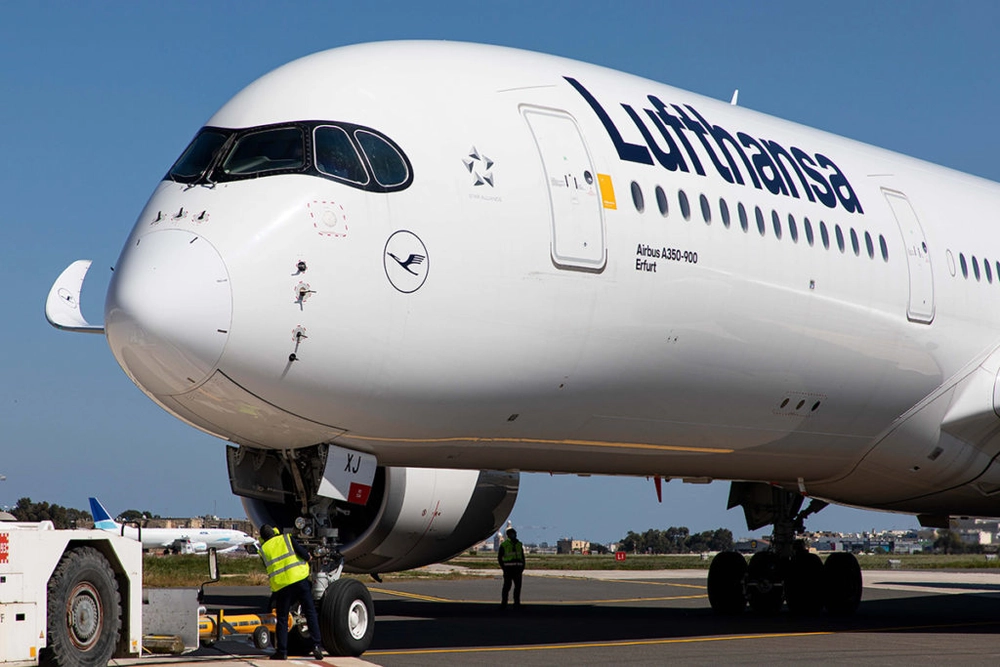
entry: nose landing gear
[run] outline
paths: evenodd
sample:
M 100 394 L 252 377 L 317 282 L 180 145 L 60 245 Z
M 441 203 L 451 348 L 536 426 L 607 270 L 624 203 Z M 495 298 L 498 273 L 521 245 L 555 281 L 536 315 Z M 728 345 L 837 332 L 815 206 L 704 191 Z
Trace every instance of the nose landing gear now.
M 805 510 L 799 511 L 803 501 L 802 494 L 760 483 L 733 482 L 728 507 L 743 506 L 750 531 L 773 523 L 774 527 L 770 549 L 753 554 L 748 564 L 743 556 L 734 552 L 722 552 L 713 559 L 708 575 L 708 595 L 714 612 L 727 614 L 740 613 L 748 605 L 755 613 L 770 614 L 777 613 L 785 602 L 792 613 L 806 615 L 818 613 L 825 607 L 830 614 L 849 615 L 857 609 L 862 594 L 862 577 L 859 564 L 853 554 L 839 552 L 830 555 L 824 563 L 818 555 L 809 552 L 797 535 L 804 532 L 804 519 L 825 507 L 827 503 L 813 499 Z

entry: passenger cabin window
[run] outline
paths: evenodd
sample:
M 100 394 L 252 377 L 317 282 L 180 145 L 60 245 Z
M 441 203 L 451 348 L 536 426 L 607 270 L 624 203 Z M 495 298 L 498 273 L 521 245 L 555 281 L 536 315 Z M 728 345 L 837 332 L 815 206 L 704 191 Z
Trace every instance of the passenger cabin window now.
M 741 201 L 738 205 L 738 216 L 740 221 L 740 225 L 743 232 L 748 232 L 748 217 L 744 206 Z
M 355 135 L 371 166 L 375 179 L 381 186 L 388 187 L 399 185 L 407 181 L 409 173 L 406 163 L 398 151 L 388 141 L 377 135 L 364 130 L 357 130 Z
M 690 220 L 690 207 L 688 199 L 686 194 L 682 189 L 678 193 L 678 197 L 682 215 L 685 220 Z
M 668 214 L 668 199 L 662 187 L 658 186 L 655 189 L 655 196 L 660 214 L 665 218 Z
M 336 126 L 321 126 L 314 130 L 315 159 L 317 169 L 324 174 L 361 184 L 367 183 L 369 178 L 361 158 L 345 130 Z
M 779 215 L 776 210 L 772 210 L 772 224 L 775 236 L 779 241 L 782 237 L 782 228 Z
M 637 212 L 642 213 L 644 210 L 644 199 L 641 187 L 636 181 L 631 181 L 631 193 L 634 205 Z
M 799 237 L 798 230 L 794 216 L 790 213 L 788 216 L 788 225 L 789 233 L 794 243 L 797 243 Z
M 824 221 L 820 221 L 820 234 L 822 242 L 824 249 L 829 249 L 830 245 L 830 240 L 828 230 L 826 225 Z
M 835 225 L 835 233 L 838 247 L 840 252 L 844 254 L 845 248 L 845 239 L 841 228 L 839 224 Z
M 814 235 L 812 226 L 811 221 L 807 218 L 805 218 L 803 223 L 804 225 L 806 236 L 807 242 L 811 248 L 814 244 Z
M 711 210 L 709 202 L 706 196 L 703 193 L 699 198 L 700 202 L 700 206 L 704 222 L 707 224 L 711 224 Z
M 222 171 L 226 174 L 244 176 L 282 170 L 301 170 L 305 165 L 305 155 L 304 136 L 300 127 L 288 127 L 255 132 L 239 138 L 229 155 L 222 164 Z
M 731 222 L 730 217 L 730 213 L 727 202 L 721 197 L 719 201 L 720 212 L 723 224 L 723 225 L 727 230 L 730 226 Z
M 755 216 L 758 230 L 760 235 L 763 236 L 765 235 L 766 227 L 764 217 L 762 212 L 759 207 L 755 207 Z

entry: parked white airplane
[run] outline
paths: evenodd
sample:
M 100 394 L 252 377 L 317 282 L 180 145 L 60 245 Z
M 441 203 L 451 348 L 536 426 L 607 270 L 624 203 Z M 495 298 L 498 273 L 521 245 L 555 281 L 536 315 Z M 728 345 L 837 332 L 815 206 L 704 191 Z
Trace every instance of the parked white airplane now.
M 211 528 L 140 528 L 115 522 L 97 498 L 91 496 L 89 500 L 95 528 L 123 535 L 130 538 L 141 541 L 143 550 L 162 550 L 177 553 L 206 553 L 208 549 L 214 547 L 221 553 L 228 552 L 257 542 L 254 538 L 239 530 Z
M 734 480 L 729 505 L 743 505 L 751 529 L 774 523 L 774 550 L 751 559 L 723 553 L 712 563 L 708 592 L 716 610 L 771 609 L 853 611 L 861 594 L 861 573 L 853 556 L 835 553 L 824 564 L 795 546 L 805 516 L 828 502 L 918 514 L 924 525 L 945 526 L 952 515 L 1000 515 L 1000 307 L 1000 234 L 988 219 L 1000 206 L 996 184 L 627 74 L 541 54 L 470 44 L 401 42 L 343 47 L 294 61 L 246 87 L 209 120 L 157 187 L 125 244 L 107 294 L 104 325 L 112 351 L 126 373 L 152 400 L 183 421 L 227 440 L 231 484 L 255 521 L 298 526 L 325 570 L 337 563 L 324 554 L 338 545 L 349 569 L 378 573 L 441 560 L 490 535 L 501 525 L 515 500 L 519 470 Z M 324 624 L 342 652 L 364 651 L 371 634 L 368 594 L 341 581 L 324 596 Z M 76 308 L 87 262 L 69 268 L 49 295 L 49 320 L 61 328 L 100 332 Z M 346 635 L 331 619 L 350 607 Z

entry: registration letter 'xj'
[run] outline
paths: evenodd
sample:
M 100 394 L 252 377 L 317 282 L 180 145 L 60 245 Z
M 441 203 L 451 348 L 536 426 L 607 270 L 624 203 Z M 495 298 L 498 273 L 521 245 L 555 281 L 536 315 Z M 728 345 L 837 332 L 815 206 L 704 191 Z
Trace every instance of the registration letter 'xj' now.
M 350 472 L 356 474 L 360 468 L 361 460 L 359 456 L 352 470 L 351 466 L 354 456 L 353 454 L 347 454 L 347 463 L 345 466 L 344 471 Z

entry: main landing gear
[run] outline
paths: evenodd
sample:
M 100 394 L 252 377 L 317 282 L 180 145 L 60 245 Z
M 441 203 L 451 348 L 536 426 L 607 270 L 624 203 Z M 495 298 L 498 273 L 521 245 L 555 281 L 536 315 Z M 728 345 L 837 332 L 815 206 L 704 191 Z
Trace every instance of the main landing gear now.
M 741 613 L 748 605 L 755 613 L 770 614 L 778 612 L 784 602 L 792 613 L 804 615 L 817 614 L 824 608 L 831 614 L 848 615 L 855 611 L 860 601 L 862 589 L 861 569 L 853 554 L 839 552 L 831 554 L 824 563 L 819 556 L 808 551 L 796 535 L 804 531 L 804 518 L 826 506 L 825 502 L 813 499 L 805 510 L 799 511 L 804 498 L 799 494 L 765 484 L 734 482 L 730 490 L 729 507 L 743 506 L 749 530 L 754 530 L 773 523 L 774 531 L 769 550 L 755 553 L 748 562 L 742 555 L 734 552 L 720 552 L 712 561 L 708 577 L 708 597 L 713 610 L 718 613 L 730 614 Z

